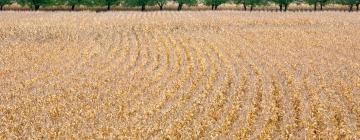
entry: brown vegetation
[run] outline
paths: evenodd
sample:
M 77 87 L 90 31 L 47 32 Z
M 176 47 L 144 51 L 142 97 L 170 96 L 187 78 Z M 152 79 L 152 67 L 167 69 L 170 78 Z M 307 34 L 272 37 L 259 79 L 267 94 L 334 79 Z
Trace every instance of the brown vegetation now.
M 187 12 L 109 12 L 105 13 L 79 12 L 75 13 L 63 12 L 5 12 L 1 13 L 0 28 L 0 139 L 39 139 L 43 138 L 58 139 L 66 138 L 85 139 L 116 138 L 125 139 L 129 138 L 144 139 L 150 138 L 191 139 L 203 138 L 282 139 L 360 139 L 360 13 L 323 12 L 315 13 L 278 13 L 262 12 L 248 13 L 235 11 L 208 12 Z

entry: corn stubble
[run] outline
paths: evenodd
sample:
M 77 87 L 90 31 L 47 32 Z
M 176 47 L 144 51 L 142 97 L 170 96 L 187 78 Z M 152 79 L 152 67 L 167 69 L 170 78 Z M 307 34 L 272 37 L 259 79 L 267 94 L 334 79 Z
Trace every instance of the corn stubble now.
M 259 139 L 360 139 L 360 14 L 356 13 L 327 12 L 311 13 L 281 13 L 259 12 L 249 13 L 234 11 L 204 12 L 111 12 L 103 13 L 81 12 L 74 13 L 60 12 L 1 12 L 0 32 L 0 139 L 49 138 L 53 139 L 72 138 L 78 139 L 127 138 L 196 139 L 200 138 Z

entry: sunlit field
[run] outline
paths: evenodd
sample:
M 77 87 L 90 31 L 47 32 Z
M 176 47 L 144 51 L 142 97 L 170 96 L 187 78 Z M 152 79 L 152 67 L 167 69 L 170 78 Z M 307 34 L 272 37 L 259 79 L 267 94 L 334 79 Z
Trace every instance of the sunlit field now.
M 214 11 L 117 12 L 10 12 L 0 12 L 0 139 L 197 139 L 360 139 L 360 13 L 336 12 L 268 12 Z

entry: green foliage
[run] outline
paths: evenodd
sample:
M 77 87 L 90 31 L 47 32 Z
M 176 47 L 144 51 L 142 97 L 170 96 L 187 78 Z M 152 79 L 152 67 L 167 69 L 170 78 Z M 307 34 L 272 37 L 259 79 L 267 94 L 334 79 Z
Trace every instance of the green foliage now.
M 0 10 L 3 10 L 3 6 L 8 5 L 10 5 L 14 2 L 11 0 L 0 0 Z
M 315 5 L 315 8 L 318 3 L 318 0 L 305 0 L 304 2 L 310 5 Z
M 242 4 L 244 8 L 244 10 L 248 10 L 247 9 L 246 1 L 248 0 L 233 0 L 234 3 L 238 5 Z
M 280 5 L 289 5 L 295 1 L 296 0 L 273 0 L 274 3 Z
M 72 7 L 71 8 L 71 10 L 75 10 L 75 7 L 83 5 L 86 6 L 90 7 L 95 6 L 97 5 L 94 0 L 56 0 L 59 2 L 56 2 L 60 5 L 64 5 Z
M 106 6 L 109 11 L 111 6 L 122 5 L 129 7 L 141 7 L 141 10 L 145 10 L 145 6 L 151 6 L 158 5 L 161 11 L 166 4 L 171 0 L 0 0 L 1 11 L 3 6 L 13 4 L 11 3 L 15 2 L 22 6 L 27 6 L 32 9 L 38 10 L 40 7 L 65 5 L 71 7 L 71 11 L 75 9 L 75 7 L 83 5 L 84 6 L 91 7 Z M 268 5 L 270 1 L 278 5 L 280 9 L 280 11 L 284 10 L 286 11 L 291 3 L 295 2 L 299 5 L 301 3 L 305 3 L 311 5 L 313 5 L 315 10 L 317 9 L 317 6 L 320 6 L 320 10 L 324 6 L 330 3 L 334 3 L 338 4 L 347 5 L 352 12 L 354 5 L 358 9 L 360 2 L 360 0 L 172 0 L 178 4 L 178 10 L 181 10 L 184 5 L 191 6 L 197 5 L 198 2 L 202 2 L 206 5 L 212 7 L 212 9 L 216 10 L 218 6 L 231 1 L 236 4 L 243 4 L 245 11 L 249 6 L 251 11 L 255 7 L 264 5 Z
M 193 6 L 197 4 L 198 1 L 196 0 L 174 0 L 179 4 L 185 4 L 189 6 Z
M 17 0 L 17 3 L 22 6 L 28 6 L 32 9 L 37 10 L 41 7 L 40 6 L 46 7 L 44 6 L 53 6 L 60 5 L 58 4 L 62 2 L 55 0 Z
M 254 7 L 259 6 L 268 5 L 268 3 L 269 5 L 268 0 L 234 0 L 234 3 L 238 5 L 241 4 L 242 4 L 245 10 L 247 10 L 247 8 L 249 5 L 251 9 L 250 9 L 251 11 Z
M 356 4 L 358 0 L 336 0 L 336 3 L 344 5 L 352 5 Z
M 12 4 L 12 0 L 0 0 L 0 5 L 5 6 L 3 5 L 8 5 Z
M 283 7 L 285 11 L 287 11 L 288 7 L 291 3 L 295 2 L 295 0 L 272 0 L 275 4 L 279 5 L 280 11 L 283 11 Z
M 250 8 L 251 11 L 254 7 L 262 5 L 267 5 L 267 0 L 246 0 L 245 3 L 245 5 L 250 6 L 251 10 Z
M 331 2 L 328 0 L 319 0 L 320 5 L 325 5 Z
M 148 5 L 150 6 L 155 5 L 154 0 L 124 0 L 124 4 L 125 6 L 134 7 L 141 7 L 142 12 L 143 11 L 145 10 L 145 6 Z
M 169 1 L 167 0 L 153 0 L 155 4 L 157 4 L 159 6 L 160 10 L 163 10 L 163 6 L 167 4 L 166 3 Z
M 338 4 L 347 5 L 349 7 L 349 11 L 353 11 L 353 7 L 354 5 L 358 6 L 359 0 L 336 0 L 335 2 Z
M 81 5 L 83 1 L 81 0 L 67 0 L 66 5 L 71 6 L 77 6 Z
M 233 0 L 233 3 L 238 4 L 236 5 L 243 4 L 245 0 Z
M 321 8 L 322 11 L 323 6 L 327 5 L 327 4 L 331 2 L 328 0 L 319 0 L 319 1 Z
M 176 0 L 174 1 L 178 3 L 178 10 L 181 10 L 184 4 L 185 5 L 192 6 L 196 5 L 198 1 L 196 0 Z
M 329 3 L 330 3 L 330 0 L 305 0 L 305 4 L 306 3 L 310 5 L 313 5 L 314 6 L 314 10 L 317 10 L 317 6 L 320 5 L 321 11 L 323 7 L 324 6 Z
M 227 2 L 229 1 L 227 0 L 204 0 L 204 4 L 208 6 L 212 6 L 213 11 L 215 9 L 216 10 L 218 6 Z
M 145 5 L 149 4 L 149 3 L 153 1 L 150 0 L 125 0 L 124 2 L 125 6 L 134 7 Z
M 110 10 L 111 6 L 115 6 L 120 4 L 122 1 L 123 0 L 95 0 L 95 5 L 103 6 L 107 6 L 107 10 Z

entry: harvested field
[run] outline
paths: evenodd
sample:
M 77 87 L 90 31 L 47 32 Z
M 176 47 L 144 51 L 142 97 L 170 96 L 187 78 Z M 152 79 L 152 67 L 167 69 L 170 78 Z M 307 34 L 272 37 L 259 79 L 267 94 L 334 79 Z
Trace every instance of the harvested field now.
M 0 139 L 130 139 L 256 139 L 360 139 L 360 13 L 334 12 L 308 12 L 288 13 L 227 11 L 169 12 L 108 12 L 104 13 L 84 12 L 0 12 Z

